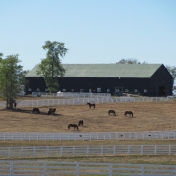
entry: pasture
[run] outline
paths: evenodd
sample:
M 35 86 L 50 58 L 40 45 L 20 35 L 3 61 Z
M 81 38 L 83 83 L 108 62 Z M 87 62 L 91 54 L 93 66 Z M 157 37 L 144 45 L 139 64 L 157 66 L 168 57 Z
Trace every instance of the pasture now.
M 0 132 L 55 132 L 53 133 L 70 132 L 128 132 L 151 131 L 165 131 L 176 130 L 175 126 L 176 110 L 176 101 L 171 102 L 162 102 L 126 103 L 96 104 L 96 109 L 89 109 L 89 105 L 64 105 L 53 107 L 39 107 L 40 111 L 40 114 L 31 113 L 33 108 L 21 108 L 13 111 L 7 110 L 0 110 Z M 106 156 L 101 157 L 97 156 L 89 157 L 70 157 L 56 158 L 58 157 L 50 158 L 38 158 L 38 160 L 63 161 L 93 162 L 129 163 L 167 164 L 176 164 L 176 155 L 144 156 L 136 156 Z M 75 145 L 145 145 L 143 144 L 152 145 L 175 145 L 175 140 L 138 140 L 136 141 L 78 141 L 80 142 L 72 141 L 0 141 L 0 146 L 46 146 Z M 68 124 L 72 123 L 78 124 L 80 120 L 84 120 L 84 125 L 79 127 L 79 131 L 75 130 L 72 128 L 68 129 Z M 55 114 L 47 115 L 49 108 L 56 108 Z M 116 116 L 109 116 L 107 112 L 111 109 L 116 111 Z M 125 111 L 133 111 L 133 117 L 128 115 L 124 116 Z M 31 158 L 25 158 L 27 159 L 34 160 Z
M 105 132 L 127 132 L 150 131 L 165 131 L 176 130 L 175 124 L 176 120 L 176 102 L 175 101 L 171 102 L 147 102 L 139 103 L 137 102 L 103 104 L 96 104 L 96 109 L 90 109 L 87 104 L 83 105 L 62 105 L 51 108 L 56 108 L 55 114 L 47 115 L 48 111 L 50 107 L 39 107 L 40 111 L 40 114 L 31 113 L 33 108 L 21 108 L 13 111 L 9 110 L 0 110 L 0 132 L 52 132 L 56 133 L 65 132 Z M 84 120 L 84 126 L 80 126 L 78 131 L 73 128 L 68 129 L 68 124 L 78 124 L 79 120 Z M 117 116 L 109 116 L 107 112 L 111 109 L 115 110 Z M 129 116 L 131 115 L 124 116 L 125 111 L 133 111 L 133 117 Z

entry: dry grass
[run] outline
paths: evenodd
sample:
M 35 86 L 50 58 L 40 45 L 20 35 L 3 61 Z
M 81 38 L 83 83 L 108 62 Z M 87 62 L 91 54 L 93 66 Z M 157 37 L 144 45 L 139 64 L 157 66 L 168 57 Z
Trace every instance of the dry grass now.
M 176 112 L 176 102 L 147 102 L 145 103 L 136 103 L 100 104 L 96 104 L 96 109 L 89 109 L 88 105 L 67 105 L 57 106 L 56 115 L 47 115 L 48 107 L 40 107 L 41 114 L 32 114 L 32 108 L 25 108 L 17 109 L 17 111 L 0 110 L 0 132 L 56 132 L 78 132 L 72 128 L 68 131 L 68 124 L 73 123 L 77 124 L 80 119 L 84 120 L 84 126 L 79 128 L 79 132 L 122 132 L 153 131 L 176 130 L 175 124 Z M 124 116 L 124 112 L 127 110 L 133 111 L 135 117 Z M 117 112 L 117 116 L 108 116 L 108 109 L 113 109 Z

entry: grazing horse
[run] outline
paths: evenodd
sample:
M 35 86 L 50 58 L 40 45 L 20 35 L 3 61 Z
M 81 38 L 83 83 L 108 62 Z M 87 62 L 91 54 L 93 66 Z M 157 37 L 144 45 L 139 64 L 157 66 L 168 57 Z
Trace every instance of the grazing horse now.
M 55 114 L 56 110 L 56 108 L 49 108 L 48 115 L 53 114 Z
M 95 103 L 92 104 L 88 102 L 87 101 L 87 105 L 88 103 L 90 110 L 92 106 L 93 106 L 95 110 Z
M 74 131 L 76 127 L 78 131 L 78 126 L 75 124 L 69 124 L 68 127 L 69 130 L 71 128 L 69 127 L 74 127 Z
M 110 116 L 111 114 L 115 116 L 116 114 L 117 113 L 113 110 L 109 110 L 108 113 Z
M 38 114 L 40 113 L 39 108 L 33 108 L 32 112 Z
M 81 125 L 83 126 L 83 120 L 80 120 L 78 124 L 78 126 L 82 126 Z
M 126 116 L 128 114 L 132 116 L 133 118 L 133 112 L 131 111 L 125 111 L 124 115 Z

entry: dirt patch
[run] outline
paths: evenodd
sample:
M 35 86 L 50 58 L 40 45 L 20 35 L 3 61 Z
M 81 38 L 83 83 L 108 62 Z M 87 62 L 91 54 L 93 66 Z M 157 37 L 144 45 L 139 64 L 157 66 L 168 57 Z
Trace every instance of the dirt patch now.
M 54 133 L 61 132 L 120 132 L 155 131 L 176 130 L 175 126 L 176 118 L 176 102 L 154 102 L 134 103 L 130 103 L 96 104 L 96 109 L 89 109 L 89 105 L 67 105 L 55 106 L 56 110 L 56 115 L 47 115 L 48 109 L 51 107 L 39 107 L 41 114 L 33 114 L 32 111 L 33 108 L 20 108 L 16 110 L 12 111 L 8 110 L 0 110 L 0 132 L 56 132 Z M 79 120 L 84 120 L 84 126 L 79 127 L 79 131 L 72 129 L 68 130 L 68 124 L 73 123 L 78 124 Z M 109 116 L 107 112 L 111 109 L 115 110 L 117 115 L 115 116 Z M 124 116 L 124 111 L 132 111 L 134 115 L 133 118 L 128 115 Z

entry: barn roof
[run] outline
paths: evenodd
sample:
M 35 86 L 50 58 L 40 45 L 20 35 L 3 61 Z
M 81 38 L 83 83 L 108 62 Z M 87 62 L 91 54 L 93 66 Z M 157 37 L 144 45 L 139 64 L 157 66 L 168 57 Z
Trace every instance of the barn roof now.
M 163 64 L 62 64 L 63 66 L 66 70 L 66 72 L 64 77 L 130 77 L 147 78 L 151 77 L 162 65 Z M 37 65 L 25 76 L 28 77 L 40 77 L 40 76 L 36 74 L 36 72 L 38 65 Z

